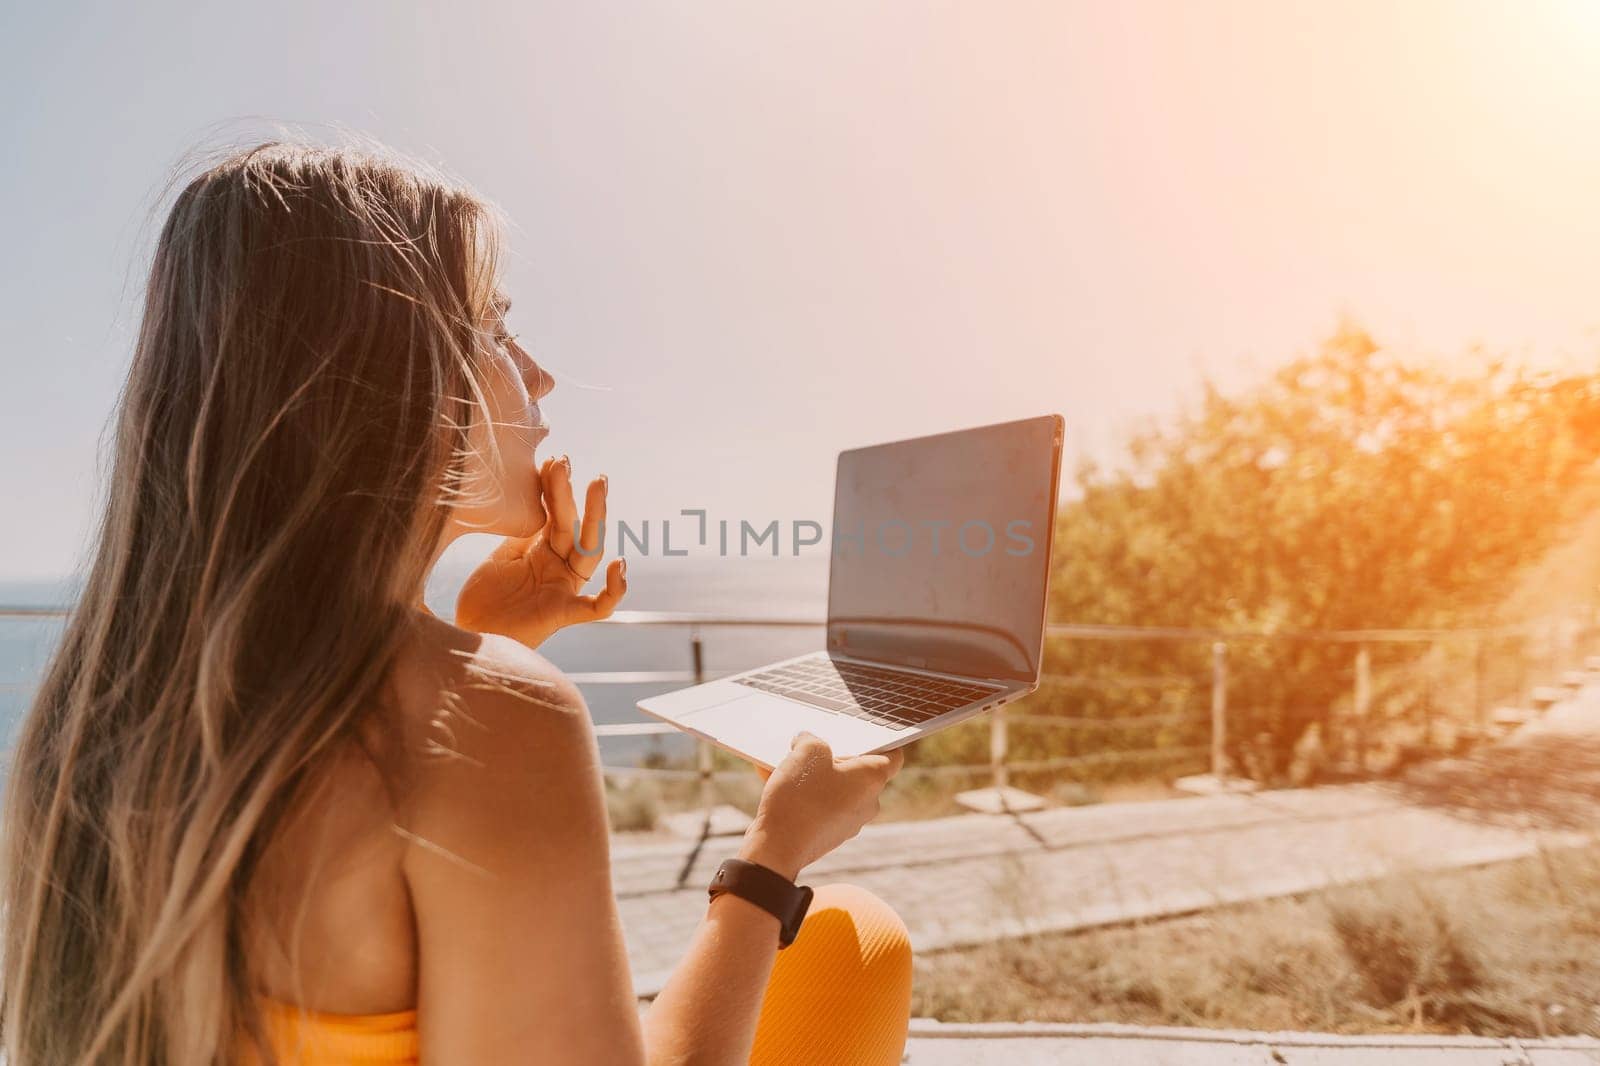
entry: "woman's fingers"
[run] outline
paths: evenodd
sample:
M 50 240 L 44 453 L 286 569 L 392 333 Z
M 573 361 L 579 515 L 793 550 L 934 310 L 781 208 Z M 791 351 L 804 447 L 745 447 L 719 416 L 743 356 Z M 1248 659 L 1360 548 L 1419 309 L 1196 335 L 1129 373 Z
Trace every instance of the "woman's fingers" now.
M 491 558 L 498 562 L 506 562 L 519 559 L 528 552 L 536 538 L 530 537 L 507 537 L 502 539 L 491 552 Z
M 559 461 L 557 457 L 548 457 L 539 464 L 535 476 L 540 496 L 543 501 L 546 515 L 543 530 L 536 530 L 526 537 L 505 537 L 493 550 L 490 557 L 500 561 L 510 561 L 520 559 L 535 545 L 540 532 L 550 530 L 554 516 L 551 489 L 555 464 Z
M 904 764 L 905 754 L 904 748 L 896 748 L 887 753 L 888 764 L 886 770 L 886 779 L 891 779 L 900 771 Z
M 503 562 L 521 559 L 535 543 L 539 531 L 535 530 L 527 537 L 507 537 L 502 539 L 491 552 L 491 558 Z M 555 460 L 547 457 L 540 465 L 535 475 L 541 497 L 545 496 L 549 480 L 549 472 Z M 548 525 L 550 518 L 547 504 L 546 523 Z
M 597 621 L 610 616 L 626 593 L 626 560 L 617 558 L 607 567 L 605 588 L 593 596 L 579 596 L 573 600 L 575 612 L 581 621 Z
M 586 580 L 596 571 L 603 553 L 603 524 L 605 519 L 608 489 L 607 479 L 603 475 L 590 482 L 587 490 L 581 529 L 578 539 L 577 548 L 569 558 L 569 566 Z
M 542 478 L 545 506 L 549 519 L 547 542 L 557 556 L 566 560 L 572 554 L 574 531 L 578 521 L 578 515 L 572 487 L 572 472 L 569 458 L 564 455 L 549 465 L 547 474 Z
M 897 748 L 886 753 L 861 755 L 849 760 L 847 766 L 840 769 L 856 769 L 869 770 L 880 775 L 885 782 L 894 777 L 904 764 L 904 750 Z

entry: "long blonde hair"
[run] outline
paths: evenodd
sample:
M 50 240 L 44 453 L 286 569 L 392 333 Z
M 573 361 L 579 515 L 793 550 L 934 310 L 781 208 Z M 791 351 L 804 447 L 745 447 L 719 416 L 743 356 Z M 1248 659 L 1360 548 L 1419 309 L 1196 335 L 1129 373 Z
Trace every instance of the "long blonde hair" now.
M 497 284 L 498 216 L 482 199 L 430 169 L 369 147 L 324 148 L 273 142 L 234 154 L 190 181 L 177 197 L 157 241 L 134 358 L 120 404 L 108 501 L 86 584 L 22 728 L 8 785 L 3 834 L 4 923 L 0 1026 L 12 1066 L 198 1066 L 230 1061 L 240 1033 L 260 1035 L 246 952 L 244 901 L 264 847 L 331 757 L 382 699 L 385 675 L 408 629 L 484 397 L 476 371 Z

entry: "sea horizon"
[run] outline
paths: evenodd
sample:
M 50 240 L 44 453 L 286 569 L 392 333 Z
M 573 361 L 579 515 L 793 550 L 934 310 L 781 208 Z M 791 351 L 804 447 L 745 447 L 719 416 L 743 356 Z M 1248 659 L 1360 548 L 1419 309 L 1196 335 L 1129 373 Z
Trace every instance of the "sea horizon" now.
M 819 553 L 774 557 L 749 556 L 628 557 L 629 590 L 621 609 L 694 613 L 756 618 L 824 618 L 826 606 L 827 556 Z M 689 627 L 591 624 L 561 630 L 538 649 L 559 668 L 570 673 L 691 669 Z M 0 741 L 7 750 L 58 639 L 64 621 L 57 617 L 0 617 Z M 714 672 L 746 668 L 822 646 L 821 628 L 701 627 L 706 670 Z M 638 700 L 679 686 L 672 683 L 579 684 L 596 725 L 648 721 L 634 706 Z M 0 607 L 71 608 L 78 585 L 75 575 L 0 580 Z M 443 558 L 428 582 L 424 601 L 442 617 L 452 616 L 455 595 L 480 555 L 463 553 Z M 679 757 L 692 751 L 692 743 L 683 736 L 603 738 L 602 755 L 608 764 L 630 765 L 647 752 Z

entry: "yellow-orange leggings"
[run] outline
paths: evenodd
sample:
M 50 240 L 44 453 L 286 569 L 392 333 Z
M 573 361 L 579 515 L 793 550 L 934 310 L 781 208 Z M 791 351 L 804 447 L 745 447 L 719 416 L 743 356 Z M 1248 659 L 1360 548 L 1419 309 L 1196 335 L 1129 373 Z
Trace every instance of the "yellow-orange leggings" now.
M 913 958 L 906 928 L 897 914 L 879 898 L 858 886 L 836 883 L 818 887 L 795 942 L 779 952 L 763 998 L 750 1066 L 898 1066 L 908 1033 Z M 420 1043 L 415 1009 L 380 1015 L 325 1015 L 269 1000 L 264 1002 L 268 1035 L 282 1066 L 413 1066 L 417 1063 Z M 242 1062 L 255 1066 L 260 1062 L 253 1051 L 243 1050 Z
M 794 943 L 780 951 L 765 992 L 750 1066 L 897 1066 L 901 1060 L 908 1033 L 912 980 L 912 951 L 905 924 L 891 907 L 867 890 L 844 882 L 819 886 Z

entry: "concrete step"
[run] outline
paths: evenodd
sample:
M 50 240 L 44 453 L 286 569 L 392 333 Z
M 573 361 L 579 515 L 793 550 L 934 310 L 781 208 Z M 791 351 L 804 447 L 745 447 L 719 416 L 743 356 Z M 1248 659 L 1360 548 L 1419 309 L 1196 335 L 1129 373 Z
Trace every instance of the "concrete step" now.
M 1540 715 L 1538 711 L 1525 708 L 1513 707 L 1498 707 L 1491 712 L 1491 721 L 1494 725 L 1504 727 L 1517 727 L 1538 719 Z
M 1042 797 L 1011 787 L 1000 789 L 990 787 L 959 792 L 952 798 L 962 808 L 983 814 L 1036 811 L 1049 807 L 1049 802 Z
M 1227 776 L 1219 777 L 1213 774 L 1207 773 L 1177 778 L 1173 783 L 1173 788 L 1180 792 L 1193 795 L 1209 795 L 1247 793 L 1256 792 L 1259 788 L 1258 783 L 1249 779 Z
M 745 812 L 727 804 L 718 804 L 708 812 L 697 809 L 663 816 L 660 820 L 663 829 L 677 836 L 696 840 L 703 835 L 711 837 L 741 836 L 748 828 L 752 819 Z
M 1587 1037 L 1507 1039 L 1464 1036 L 1349 1036 L 1313 1033 L 1189 1029 L 1102 1024 L 1003 1023 L 946 1025 L 914 1018 L 903 1063 L 907 1066 L 1242 1066 L 1490 1066 L 1574 1066 L 1600 1058 L 1600 1041 Z
M 1562 688 L 1554 686 L 1539 686 L 1534 688 L 1530 694 L 1530 701 L 1535 708 L 1543 709 L 1562 701 L 1568 695 Z

